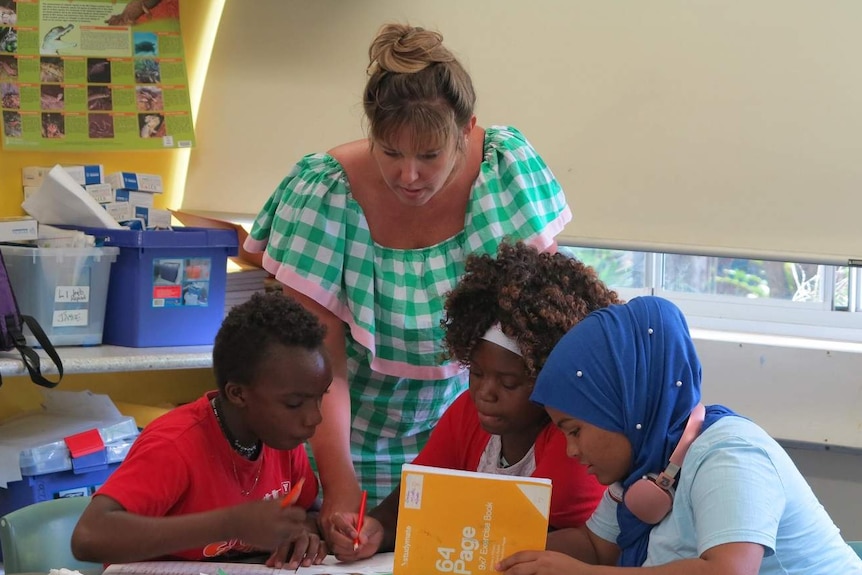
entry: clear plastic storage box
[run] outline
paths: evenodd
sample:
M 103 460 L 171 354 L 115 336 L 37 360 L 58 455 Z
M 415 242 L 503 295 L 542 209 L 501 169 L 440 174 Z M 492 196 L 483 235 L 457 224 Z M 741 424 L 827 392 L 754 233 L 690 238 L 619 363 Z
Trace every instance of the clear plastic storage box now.
M 98 345 L 102 343 L 106 307 L 111 268 L 119 253 L 118 247 L 78 248 L 41 248 L 0 245 L 15 296 L 22 314 L 33 316 L 44 330 L 52 344 L 56 346 L 87 345 Z M 38 346 L 36 338 L 25 328 L 25 335 L 29 346 Z
M 134 419 L 128 416 L 122 419 L 115 422 L 96 423 L 77 420 L 57 421 L 65 436 L 95 428 L 97 429 L 105 445 L 107 463 L 122 462 L 139 432 Z M 56 440 L 22 448 L 19 458 L 21 474 L 25 476 L 40 475 L 73 469 L 73 460 L 63 437 Z M 46 416 L 58 420 L 63 418 Z
M 44 413 L 33 413 L 16 417 L 0 425 L 0 450 L 5 454 L 17 454 L 22 478 L 18 481 L 10 481 L 5 489 L 0 486 L 0 515 L 39 501 L 72 496 L 91 495 L 121 463 L 139 434 L 134 418 L 126 416 L 106 421 Z M 65 438 L 96 429 L 105 445 L 103 450 L 77 458 L 72 457 Z

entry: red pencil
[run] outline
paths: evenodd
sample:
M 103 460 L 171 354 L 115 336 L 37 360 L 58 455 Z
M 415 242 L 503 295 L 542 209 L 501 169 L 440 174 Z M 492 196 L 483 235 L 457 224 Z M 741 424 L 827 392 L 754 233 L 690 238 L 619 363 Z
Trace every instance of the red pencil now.
M 281 504 L 281 508 L 284 508 L 297 502 L 299 498 L 305 479 L 304 477 L 301 477 L 282 500 Z
M 358 550 L 360 545 L 359 534 L 361 532 L 364 520 L 366 509 L 367 494 L 367 490 L 363 490 L 361 500 L 356 529 L 357 535 L 353 543 L 353 547 L 354 551 Z

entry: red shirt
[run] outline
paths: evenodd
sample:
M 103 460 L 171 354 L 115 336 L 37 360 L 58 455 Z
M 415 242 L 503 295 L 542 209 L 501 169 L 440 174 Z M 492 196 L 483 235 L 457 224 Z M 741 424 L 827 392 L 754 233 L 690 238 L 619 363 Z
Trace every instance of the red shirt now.
M 296 481 L 305 476 L 305 482 L 297 504 L 308 510 L 317 498 L 318 485 L 303 445 L 288 451 L 275 450 L 265 445 L 256 461 L 248 461 L 233 450 L 224 436 L 214 416 L 209 400 L 215 394 L 208 394 L 194 402 L 174 409 L 150 423 L 136 440 L 124 461 L 96 493 L 114 498 L 130 513 L 154 517 L 182 515 L 235 505 L 257 499 L 279 498 L 285 495 Z M 172 557 L 190 560 L 200 560 L 219 556 L 231 551 L 252 551 L 251 547 L 238 540 L 213 542 L 205 547 L 173 553 Z M 243 490 L 251 490 L 247 496 L 242 495 Z
M 566 440 L 561 431 L 550 422 L 541 432 L 535 442 L 536 469 L 532 476 L 552 479 L 552 495 L 550 509 L 550 526 L 556 529 L 583 525 L 595 509 L 605 490 L 593 476 L 587 474 L 586 468 L 566 455 Z M 491 435 L 482 428 L 479 422 L 477 410 L 468 392 L 463 392 L 443 415 L 430 435 L 429 441 L 412 463 L 468 471 L 477 471 L 479 462 Z

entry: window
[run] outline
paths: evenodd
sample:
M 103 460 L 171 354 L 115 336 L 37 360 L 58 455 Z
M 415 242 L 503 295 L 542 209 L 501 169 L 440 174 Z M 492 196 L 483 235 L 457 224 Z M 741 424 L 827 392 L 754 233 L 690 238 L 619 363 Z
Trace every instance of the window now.
M 862 342 L 862 301 L 858 292 L 860 270 L 855 268 L 736 258 L 665 254 L 560 246 L 560 251 L 581 260 L 595 269 L 601 279 L 626 299 L 645 294 L 653 294 L 673 300 L 686 314 L 692 328 L 698 328 Z

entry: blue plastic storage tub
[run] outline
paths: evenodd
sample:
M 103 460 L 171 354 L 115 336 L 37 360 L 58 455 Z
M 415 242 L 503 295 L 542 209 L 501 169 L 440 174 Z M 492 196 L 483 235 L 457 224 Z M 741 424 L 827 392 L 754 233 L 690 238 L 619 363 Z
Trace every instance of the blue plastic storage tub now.
M 0 488 L 0 516 L 33 503 L 65 497 L 92 495 L 107 479 L 112 472 L 119 466 L 121 462 L 116 462 L 90 468 L 82 471 L 70 470 L 33 476 L 23 476 L 22 480 L 9 483 L 6 489 Z
M 75 228 L 95 236 L 99 245 L 119 247 L 120 252 L 111 270 L 102 343 L 131 347 L 149 347 L 199 345 L 211 345 L 224 317 L 227 258 L 237 254 L 238 242 L 235 230 L 181 227 L 170 230 L 139 231 L 81 227 Z

